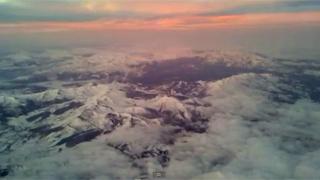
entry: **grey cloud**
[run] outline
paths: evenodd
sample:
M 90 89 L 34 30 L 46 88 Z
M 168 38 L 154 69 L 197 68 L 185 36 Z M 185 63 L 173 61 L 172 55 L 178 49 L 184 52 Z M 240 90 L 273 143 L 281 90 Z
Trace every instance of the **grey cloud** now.
M 141 16 L 141 15 L 135 13 L 129 12 L 94 12 L 86 11 L 80 6 L 78 1 L 45 1 L 28 1 L 23 3 L 25 4 L 20 5 L 12 4 L 8 3 L 0 4 L 0 22 L 10 23 L 11 22 L 48 21 L 89 21 L 101 19 L 122 19 L 133 18 Z M 56 7 L 51 9 L 51 6 Z
M 288 1 L 268 2 L 258 2 L 254 4 L 235 7 L 217 12 L 210 12 L 200 13 L 200 15 L 208 15 L 206 16 L 219 15 L 237 14 L 256 13 L 267 13 L 288 12 L 292 12 L 313 11 L 319 11 L 320 9 L 320 1 L 314 0 L 316 1 L 311 1 L 305 0 L 307 1 Z

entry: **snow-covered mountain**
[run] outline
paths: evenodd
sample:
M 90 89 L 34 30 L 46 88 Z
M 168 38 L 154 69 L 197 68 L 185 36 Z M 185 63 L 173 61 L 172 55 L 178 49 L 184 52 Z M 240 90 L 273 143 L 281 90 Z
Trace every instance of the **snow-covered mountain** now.
M 253 53 L 213 51 L 187 51 L 179 54 L 160 52 L 111 52 L 99 50 L 76 49 L 72 51 L 21 52 L 0 57 L 0 176 L 9 179 L 128 179 L 141 178 L 158 179 L 157 174 L 164 179 L 319 179 L 320 149 L 320 116 L 319 112 L 320 106 L 320 61 L 312 60 L 291 60 L 271 58 Z

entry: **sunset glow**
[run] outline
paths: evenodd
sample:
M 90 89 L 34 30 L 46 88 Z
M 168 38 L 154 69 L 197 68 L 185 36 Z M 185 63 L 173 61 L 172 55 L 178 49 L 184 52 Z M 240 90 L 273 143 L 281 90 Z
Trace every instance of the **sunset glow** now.
M 189 0 L 182 3 L 179 1 L 152 1 L 142 0 L 136 1 L 122 0 L 118 1 L 110 0 L 74 0 L 57 2 L 49 1 L 37 2 L 33 0 L 27 1 L 16 0 L 12 1 L 1 0 L 0 3 L 0 22 L 1 32 L 10 32 L 14 27 L 14 31 L 48 31 L 85 30 L 97 30 L 120 29 L 126 30 L 139 29 L 170 30 L 188 30 L 212 28 L 243 26 L 255 26 L 285 24 L 289 24 L 293 25 L 307 23 L 314 24 L 320 22 L 320 4 L 316 1 L 306 1 L 305 3 L 298 1 L 268 1 L 264 0 L 260 1 L 248 0 L 225 1 L 221 0 L 215 1 L 206 0 L 200 1 Z
M 211 16 L 184 16 L 165 18 L 143 20 L 139 19 L 121 20 L 99 20 L 83 22 L 39 22 L 17 23 L 8 23 L 0 24 L 1 32 L 11 32 L 15 31 L 34 32 L 57 31 L 80 30 L 110 30 L 114 29 L 123 30 L 137 30 L 141 29 L 152 30 L 189 30 L 233 27 L 241 26 L 254 27 L 266 25 L 288 24 L 289 25 L 301 24 L 306 23 L 315 25 L 320 22 L 320 12 L 302 12 L 298 13 L 270 13 L 235 15 Z

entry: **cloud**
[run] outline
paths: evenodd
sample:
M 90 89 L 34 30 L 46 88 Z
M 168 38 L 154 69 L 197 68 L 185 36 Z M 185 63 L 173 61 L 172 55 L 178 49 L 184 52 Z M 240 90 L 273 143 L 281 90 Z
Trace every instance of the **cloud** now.
M 24 68 L 33 68 L 34 61 L 39 69 L 29 74 L 37 75 L 40 69 L 46 75 L 55 74 L 59 75 L 63 72 L 70 73 L 71 78 L 47 80 L 41 84 L 49 88 L 39 93 L 23 94 L 25 87 L 16 87 L 15 93 L 9 92 L 8 96 L 0 98 L 1 103 L 11 110 L 26 104 L 19 102 L 26 97 L 30 100 L 36 100 L 47 106 L 34 110 L 28 114 L 8 118 L 12 128 L 2 125 L 4 132 L 0 136 L 0 142 L 4 144 L 0 155 L 1 165 L 11 167 L 8 179 L 77 179 L 81 178 L 94 179 L 126 179 L 136 177 L 145 170 L 152 171 L 159 167 L 155 157 L 142 158 L 133 160 L 132 156 L 147 150 L 145 154 L 155 153 L 152 149 L 162 148 L 163 142 L 174 138 L 174 143 L 166 144 L 164 148 L 168 149 L 170 161 L 162 170 L 166 171 L 167 179 L 315 179 L 319 177 L 320 147 L 319 130 L 320 104 L 309 99 L 305 90 L 298 88 L 309 84 L 289 84 L 276 74 L 280 72 L 292 78 L 295 73 L 301 74 L 297 69 L 303 67 L 307 69 L 319 67 L 319 63 L 303 61 L 279 61 L 248 53 L 211 51 L 207 52 L 198 52 L 192 55 L 207 57 L 211 63 L 226 63 L 230 66 L 249 66 L 271 68 L 275 74 L 244 73 L 214 81 L 201 81 L 200 87 L 206 91 L 205 95 L 179 100 L 174 98 L 136 99 L 128 98 L 125 92 L 126 86 L 142 89 L 142 85 L 136 86 L 123 82 L 110 82 L 104 81 L 92 83 L 100 75 L 98 72 L 110 73 L 114 70 L 124 72 L 132 70 L 139 65 L 153 61 L 160 63 L 163 56 L 144 56 L 138 53 L 118 53 L 114 51 L 80 49 L 71 51 L 49 51 L 7 56 L 0 63 L 12 68 L 20 65 L 12 62 L 27 61 L 32 62 L 30 66 L 20 66 Z M 132 114 L 132 107 L 140 108 L 149 107 L 145 111 L 160 109 L 167 113 L 174 113 L 178 115 L 186 111 L 197 110 L 208 120 L 208 128 L 205 132 L 197 133 L 183 130 L 179 133 L 173 126 L 167 124 L 176 120 L 172 115 L 167 121 L 160 121 L 157 113 L 150 117 L 141 117 L 137 114 Z M 74 133 L 95 126 L 101 128 L 111 120 L 105 117 L 109 112 L 114 112 L 113 117 L 121 117 L 123 124 L 117 126 L 111 134 L 104 134 L 89 142 L 82 143 L 72 148 L 54 147 L 55 142 Z M 62 102 L 52 103 L 44 103 L 71 96 L 73 100 L 80 100 L 85 103 L 83 108 L 70 110 L 60 116 L 52 115 L 42 121 L 30 123 L 25 121 L 26 117 L 46 111 L 53 111 L 66 105 Z M 40 127 L 44 125 L 61 126 L 63 130 L 41 138 L 29 132 L 30 128 Z M 171 84 L 145 88 L 144 92 L 161 94 L 170 92 L 170 96 L 175 96 Z M 287 97 L 291 97 L 289 102 L 283 102 L 278 99 Z M 179 83 L 177 91 L 187 83 Z M 299 95 L 295 98 L 290 96 L 297 91 Z M 86 79 L 78 80 L 74 73 Z M 189 102 L 200 104 L 196 107 Z M 84 108 L 88 113 L 83 116 Z M 184 52 L 178 56 L 187 56 Z M 158 50 L 162 55 L 167 53 Z M 60 86 L 65 83 L 71 86 Z M 76 118 L 81 114 L 83 119 Z M 28 85 L 34 84 L 29 80 Z M 175 128 L 180 127 L 178 122 Z
M 302 24 L 317 25 L 320 21 L 320 12 L 298 12 L 296 13 L 290 12 L 288 13 L 270 13 L 248 14 L 220 15 L 204 16 L 200 15 L 190 16 L 180 16 L 162 17 L 146 19 L 125 19 L 121 20 L 105 19 L 81 22 L 55 22 L 51 21 L 11 23 L 0 24 L 1 29 L 0 33 L 27 32 L 51 32 L 70 31 L 93 30 L 103 31 L 106 30 L 194 30 L 216 28 L 241 27 L 248 27 L 252 26 L 256 27 L 263 26 L 267 24 L 270 26 L 277 25 L 297 25 Z
M 0 2 L 0 33 L 29 32 L 53 32 L 83 30 L 138 30 L 142 29 L 155 30 L 189 30 L 215 28 L 226 26 L 246 26 L 266 24 L 304 24 L 302 23 L 314 24 L 319 22 L 319 17 L 320 3 L 317 1 L 266 1 L 240 0 L 227 2 L 221 0 L 215 1 L 205 0 L 201 1 L 189 0 L 182 3 L 181 1 L 148 1 L 144 0 L 136 1 L 123 0 L 117 1 L 96 0 L 42 1 L 30 0 L 26 1 L 18 0 L 12 1 L 4 1 Z
M 210 15 L 208 16 L 217 15 L 223 15 L 242 14 L 251 14 L 278 13 L 299 12 L 306 12 L 319 11 L 320 9 L 320 2 L 318 1 L 311 0 L 299 1 L 293 0 L 285 1 L 281 0 L 279 1 L 249 1 L 248 3 L 244 3 L 230 8 L 226 8 L 220 11 L 206 12 L 205 12 L 201 15 Z
M 103 19 L 116 20 L 122 20 L 129 19 L 142 20 L 148 18 L 162 18 L 170 16 L 187 16 L 204 15 L 215 16 L 239 14 L 250 13 L 266 13 L 277 12 L 282 13 L 286 12 L 309 11 L 318 11 L 320 8 L 320 3 L 317 1 L 283 1 L 265 1 L 239 0 L 230 2 L 222 1 L 223 0 L 213 1 L 208 0 L 200 1 L 189 0 L 184 2 L 178 1 L 149 1 L 143 0 L 135 1 L 123 0 L 117 1 L 113 0 L 109 1 L 103 0 L 84 0 L 54 1 L 41 1 L 41 2 L 33 0 L 24 1 L 20 0 L 16 0 L 12 1 L 4 1 L 0 2 L 0 22 L 23 22 L 38 21 L 42 22 L 55 21 L 65 22 L 74 21 L 83 21 L 81 22 L 94 21 Z

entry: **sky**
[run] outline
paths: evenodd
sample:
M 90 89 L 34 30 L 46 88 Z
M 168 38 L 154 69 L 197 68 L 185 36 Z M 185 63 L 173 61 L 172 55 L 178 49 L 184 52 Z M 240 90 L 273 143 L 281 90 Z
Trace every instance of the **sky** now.
M 14 30 L 25 31 L 57 31 L 77 29 L 154 29 L 158 30 L 179 29 L 183 30 L 198 29 L 226 26 L 241 26 L 268 24 L 287 23 L 291 24 L 298 23 L 306 23 L 315 24 L 320 22 L 320 0 L 213 0 L 127 0 L 0 0 L 0 23 L 1 31 L 10 31 Z
M 197 46 L 194 44 L 211 44 L 207 47 L 215 45 L 206 41 L 207 38 L 213 41 L 222 37 L 228 38 L 215 43 L 216 45 L 226 43 L 222 46 L 245 46 L 245 44 L 237 44 L 233 41 L 247 41 L 251 49 L 261 44 L 266 44 L 263 48 L 273 48 L 273 43 L 264 41 L 270 38 L 279 41 L 275 36 L 286 35 L 289 30 L 289 36 L 298 37 L 299 41 L 306 38 L 307 42 L 295 49 L 306 49 L 311 52 L 308 46 L 312 47 L 318 45 L 313 42 L 320 30 L 320 0 L 0 0 L 0 42 L 0 47 L 14 48 L 28 44 L 55 44 L 56 46 L 68 44 L 77 44 L 96 45 L 105 42 L 110 45 L 113 41 L 124 42 L 132 38 L 142 42 L 153 37 L 152 41 L 163 41 L 163 37 L 181 37 L 174 41 L 187 46 Z M 296 42 L 286 42 L 286 40 L 293 41 L 288 37 L 283 37 L 284 41 L 278 43 L 283 44 L 292 43 L 288 46 L 295 46 Z M 197 39 L 204 39 L 198 43 Z M 146 34 L 146 38 L 140 36 Z M 194 40 L 188 40 L 193 36 Z M 167 41 L 173 41 L 172 38 Z M 232 41 L 227 43 L 228 39 Z

